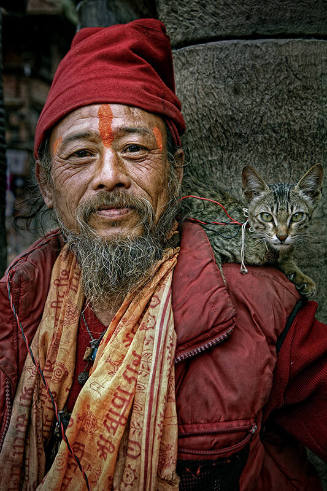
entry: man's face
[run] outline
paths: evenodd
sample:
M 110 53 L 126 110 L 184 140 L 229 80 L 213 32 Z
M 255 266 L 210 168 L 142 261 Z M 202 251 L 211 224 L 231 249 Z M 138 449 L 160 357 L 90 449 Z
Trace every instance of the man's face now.
M 51 183 L 42 188 L 47 207 L 54 207 L 65 227 L 73 232 L 80 232 L 75 213 L 79 207 L 91 205 L 92 211 L 88 219 L 89 224 L 99 237 L 106 239 L 141 236 L 143 229 L 137 208 L 133 203 L 133 199 L 147 200 L 153 208 L 153 220 L 157 223 L 169 200 L 168 191 L 169 164 L 167 158 L 165 125 L 160 117 L 137 108 L 118 104 L 94 104 L 77 109 L 64 118 L 51 132 L 50 147 L 52 159 Z M 118 195 L 114 204 L 106 204 L 106 197 Z M 123 202 L 121 196 L 127 198 Z

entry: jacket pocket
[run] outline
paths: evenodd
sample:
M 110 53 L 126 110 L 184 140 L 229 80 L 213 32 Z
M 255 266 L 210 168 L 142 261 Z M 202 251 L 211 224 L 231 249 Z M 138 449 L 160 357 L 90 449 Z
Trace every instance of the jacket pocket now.
M 257 423 L 253 420 L 243 420 L 241 421 L 220 422 L 201 425 L 179 425 L 179 432 L 178 454 L 180 459 L 194 459 L 207 458 L 211 459 L 216 458 L 226 458 L 243 449 L 251 440 L 258 430 Z

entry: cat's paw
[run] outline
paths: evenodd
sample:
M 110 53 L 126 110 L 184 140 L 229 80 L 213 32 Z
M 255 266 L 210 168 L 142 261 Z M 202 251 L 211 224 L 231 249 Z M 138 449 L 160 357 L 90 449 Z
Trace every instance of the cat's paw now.
M 309 277 L 308 276 L 301 273 L 295 272 L 293 272 L 287 275 L 290 280 L 294 283 L 297 289 L 301 294 L 302 295 L 308 297 L 313 297 L 316 293 L 317 290 L 315 282 Z
M 292 282 L 295 282 L 295 279 L 296 275 L 294 271 L 293 273 L 287 274 L 288 279 Z
M 304 283 L 300 286 L 297 286 L 297 288 L 301 294 L 309 298 L 315 296 L 317 291 L 316 284 L 311 280 L 310 284 L 309 282 Z

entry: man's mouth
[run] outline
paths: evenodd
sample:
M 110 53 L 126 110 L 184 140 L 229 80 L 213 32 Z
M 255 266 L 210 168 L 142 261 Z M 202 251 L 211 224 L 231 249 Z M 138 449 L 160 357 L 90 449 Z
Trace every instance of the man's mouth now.
M 101 208 L 96 211 L 96 215 L 107 218 L 118 218 L 122 217 L 126 215 L 132 211 L 132 208 L 128 207 L 114 207 L 106 206 Z

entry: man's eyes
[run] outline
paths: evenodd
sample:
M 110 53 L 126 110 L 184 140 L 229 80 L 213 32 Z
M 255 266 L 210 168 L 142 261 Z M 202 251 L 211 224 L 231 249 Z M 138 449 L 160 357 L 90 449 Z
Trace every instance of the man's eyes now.
M 135 143 L 131 143 L 123 146 L 119 149 L 113 150 L 123 157 L 129 158 L 141 158 L 150 150 L 146 146 L 139 144 Z M 85 160 L 93 158 L 94 156 L 99 155 L 97 151 L 85 148 L 85 149 L 81 148 L 70 153 L 67 158 L 70 160 Z
M 89 150 L 85 149 L 81 149 L 75 151 L 69 155 L 69 158 L 83 158 L 92 157 L 93 155 L 93 153 Z
M 124 152 L 127 153 L 131 153 L 144 152 L 148 150 L 145 146 L 138 144 L 130 144 L 124 147 Z

